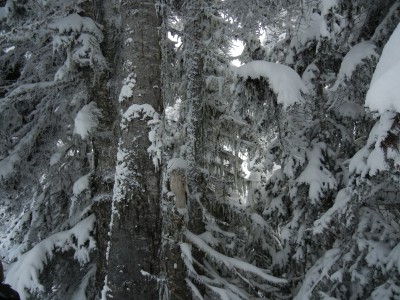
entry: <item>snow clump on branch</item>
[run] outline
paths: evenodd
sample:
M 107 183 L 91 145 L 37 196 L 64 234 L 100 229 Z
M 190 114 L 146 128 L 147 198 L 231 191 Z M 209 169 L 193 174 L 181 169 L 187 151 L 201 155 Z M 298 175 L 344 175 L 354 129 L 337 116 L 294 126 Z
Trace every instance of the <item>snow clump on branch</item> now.
M 236 71 L 238 76 L 247 79 L 247 78 L 256 79 L 263 77 L 267 79 L 272 89 L 277 95 L 277 103 L 282 104 L 285 109 L 294 104 L 303 102 L 302 93 L 307 94 L 308 90 L 305 84 L 297 73 L 291 68 L 282 64 L 263 61 L 252 61 L 242 66 L 238 67 Z

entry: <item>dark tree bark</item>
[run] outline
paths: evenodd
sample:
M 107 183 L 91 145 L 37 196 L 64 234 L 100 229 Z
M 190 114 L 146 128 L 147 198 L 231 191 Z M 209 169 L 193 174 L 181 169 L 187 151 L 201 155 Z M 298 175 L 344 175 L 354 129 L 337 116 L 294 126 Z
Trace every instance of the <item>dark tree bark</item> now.
M 202 1 L 196 0 L 187 0 L 176 4 L 183 16 L 184 30 L 183 40 L 184 50 L 184 66 L 186 70 L 185 86 L 186 92 L 182 94 L 185 108 L 185 115 L 181 116 L 182 131 L 185 131 L 185 149 L 184 158 L 187 163 L 187 170 L 180 169 L 166 174 L 169 180 L 169 188 L 175 196 L 171 198 L 165 197 L 165 209 L 163 215 L 163 232 L 162 265 L 167 287 L 163 295 L 173 300 L 184 299 L 190 299 L 192 295 L 187 285 L 190 276 L 187 276 L 188 271 L 182 259 L 180 244 L 185 242 L 185 233 L 187 229 L 197 234 L 204 232 L 203 213 L 201 205 L 204 197 L 205 185 L 205 178 L 201 170 L 204 166 L 203 123 L 202 115 L 203 109 L 203 96 L 204 82 L 203 78 L 204 58 L 204 52 L 201 48 L 202 42 L 202 22 L 205 17 L 202 6 Z M 203 255 L 193 246 L 192 253 L 194 258 L 198 261 L 202 261 Z M 179 190 L 183 189 L 189 194 L 183 196 Z M 199 289 L 203 292 L 201 283 Z M 187 215 L 183 212 L 187 209 Z M 178 186 L 183 184 L 184 188 Z M 196 272 L 202 273 L 198 269 Z M 179 183 L 177 187 L 176 180 Z
M 156 13 L 154 1 L 147 1 L 123 1 L 120 5 L 121 28 L 118 59 L 114 68 L 115 79 L 115 85 L 120 88 L 114 96 L 119 102 L 121 115 L 120 122 L 126 124 L 119 129 L 119 147 L 117 157 L 117 168 L 114 186 L 110 228 L 110 239 L 106 257 L 107 281 L 109 298 L 116 299 L 158 299 L 157 281 L 147 274 L 158 276 L 159 272 L 160 216 L 160 177 L 147 150 L 150 145 L 148 119 L 144 111 L 140 118 L 124 118 L 124 114 L 132 107 L 141 108 L 145 104 L 151 106 L 154 113 L 161 111 L 160 78 L 160 54 L 158 29 L 160 21 Z M 127 88 L 131 91 L 124 94 Z

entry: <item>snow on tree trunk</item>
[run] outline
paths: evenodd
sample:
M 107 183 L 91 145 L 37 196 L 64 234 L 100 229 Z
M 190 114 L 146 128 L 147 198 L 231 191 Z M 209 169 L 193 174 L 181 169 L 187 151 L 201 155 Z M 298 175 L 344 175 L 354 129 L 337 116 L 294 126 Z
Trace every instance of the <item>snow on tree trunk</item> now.
M 187 163 L 186 180 L 189 193 L 188 198 L 189 204 L 189 227 L 193 231 L 198 233 L 202 232 L 202 213 L 199 204 L 203 195 L 204 187 L 204 179 L 200 169 L 203 165 L 204 157 L 202 123 L 203 80 L 204 55 L 200 46 L 202 38 L 202 24 L 203 12 L 202 1 L 196 0 L 186 2 L 187 9 L 184 32 L 185 32 L 185 64 L 187 81 L 186 94 L 186 100 L 187 113 L 184 120 L 184 127 L 186 131 L 186 136 L 185 151 Z
M 106 275 L 101 298 L 126 299 L 158 299 L 157 281 L 151 279 L 151 275 L 158 275 L 159 271 L 158 257 L 160 238 L 160 191 L 159 187 L 160 175 L 147 151 L 151 144 L 149 137 L 149 121 L 155 122 L 158 117 L 157 111 L 161 111 L 160 82 L 160 56 L 158 28 L 160 22 L 155 9 L 153 0 L 147 1 L 132 1 L 120 3 L 119 12 L 121 16 L 121 33 L 117 63 L 113 66 L 116 73 L 114 81 L 117 86 L 123 85 L 113 99 L 119 100 L 120 110 L 120 120 L 118 152 L 112 203 L 112 213 L 109 228 L 110 239 L 106 255 Z
M 170 185 L 165 188 L 163 206 L 163 242 L 162 255 L 163 259 L 162 268 L 164 274 L 167 278 L 164 286 L 163 297 L 174 299 L 185 299 L 191 296 L 187 286 L 187 270 L 182 259 L 181 244 L 184 239 L 183 230 L 188 226 L 194 232 L 199 233 L 203 231 L 202 211 L 199 203 L 204 189 L 204 178 L 200 170 L 203 161 L 202 126 L 202 93 L 204 85 L 202 74 L 203 66 L 202 50 L 200 45 L 201 35 L 201 25 L 200 16 L 202 12 L 201 7 L 202 1 L 195 0 L 193 1 L 184 1 L 179 9 L 182 9 L 184 27 L 183 56 L 185 72 L 184 78 L 185 88 L 182 97 L 185 114 L 181 116 L 179 126 L 185 137 L 184 144 L 180 146 L 183 151 L 178 150 L 174 156 L 180 157 L 170 160 L 164 173 Z M 168 194 L 168 190 L 173 193 L 173 197 Z
M 96 103 L 101 115 L 98 119 L 98 125 L 92 141 L 94 170 L 91 185 L 93 193 L 93 200 L 92 209 L 96 217 L 96 242 L 98 255 L 95 261 L 96 269 L 93 281 L 89 287 L 87 294 L 88 299 L 94 298 L 100 294 L 99 291 L 103 285 L 106 274 L 106 260 L 105 260 L 109 238 L 108 234 L 111 214 L 111 206 L 115 173 L 115 160 L 117 149 L 118 140 L 115 134 L 118 123 L 118 115 L 116 106 L 115 95 L 119 93 L 114 83 L 115 82 L 114 73 L 109 70 L 92 75 L 86 72 L 85 76 L 90 83 L 90 89 L 89 96 L 91 100 Z M 117 34 L 119 25 L 119 13 L 114 8 L 118 6 L 117 1 L 105 1 L 97 0 L 90 4 L 85 2 L 86 5 L 85 9 L 94 17 L 96 17 L 95 21 L 103 25 L 104 40 L 102 44 L 102 51 L 108 63 L 114 61 L 119 50 L 114 46 L 119 42 Z

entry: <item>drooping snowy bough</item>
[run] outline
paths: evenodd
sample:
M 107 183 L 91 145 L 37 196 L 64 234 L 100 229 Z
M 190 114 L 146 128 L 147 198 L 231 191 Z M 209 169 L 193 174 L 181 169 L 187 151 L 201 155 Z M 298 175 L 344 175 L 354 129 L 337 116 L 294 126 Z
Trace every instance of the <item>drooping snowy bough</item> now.
M 295 70 L 287 66 L 281 64 L 264 61 L 253 61 L 237 68 L 236 71 L 239 77 L 246 79 L 249 78 L 254 79 L 258 79 L 262 77 L 267 79 L 270 86 L 273 91 L 277 96 L 277 103 L 282 104 L 285 109 L 296 103 L 301 103 L 304 101 L 302 93 L 308 93 L 308 90 L 305 84 Z

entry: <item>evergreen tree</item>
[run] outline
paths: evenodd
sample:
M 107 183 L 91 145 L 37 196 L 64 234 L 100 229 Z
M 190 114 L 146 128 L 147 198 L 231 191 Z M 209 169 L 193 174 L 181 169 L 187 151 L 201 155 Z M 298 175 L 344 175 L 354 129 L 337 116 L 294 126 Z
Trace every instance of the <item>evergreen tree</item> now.
M 90 139 L 102 113 L 90 97 L 90 83 L 85 78 L 85 73 L 100 72 L 108 68 L 99 46 L 103 39 L 100 25 L 93 21 L 76 1 L 66 3 L 59 1 L 48 3 L 44 1 L 7 1 L 1 9 L 2 25 L 1 43 L 3 51 L 1 57 L 2 70 L 1 129 L 1 223 L 2 229 L 1 242 L 2 254 L 6 261 L 17 261 L 8 272 L 7 281 L 13 284 L 24 300 L 29 292 L 34 297 L 42 299 L 72 297 L 83 293 L 95 268 L 89 261 L 96 244 L 92 234 L 95 219 L 90 210 L 91 200 L 90 181 L 94 170 L 93 149 Z M 71 272 L 75 276 L 67 279 L 63 276 Z M 51 270 L 57 270 L 53 275 Z
M 400 296 L 399 275 L 399 149 L 400 108 L 398 104 L 400 2 L 396 0 L 372 1 L 317 0 L 303 1 L 221 1 L 217 0 L 123 1 L 31 1 L 7 0 L 0 3 L 0 46 L 0 254 L 7 263 L 6 281 L 14 286 L 24 299 L 244 299 L 261 298 L 284 299 L 343 299 L 374 298 L 395 299 Z M 233 58 L 230 53 L 234 41 L 243 43 L 243 52 Z M 241 67 L 231 65 L 234 58 L 240 59 Z

